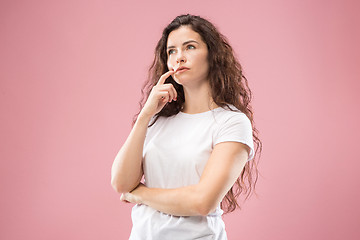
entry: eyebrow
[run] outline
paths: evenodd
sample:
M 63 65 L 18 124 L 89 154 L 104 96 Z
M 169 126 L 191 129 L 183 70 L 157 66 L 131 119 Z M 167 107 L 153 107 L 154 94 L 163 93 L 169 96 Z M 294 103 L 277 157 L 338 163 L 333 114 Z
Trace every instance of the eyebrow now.
M 196 41 L 194 40 L 190 40 L 185 42 L 181 45 L 185 45 L 189 43 L 194 42 L 198 44 L 200 44 Z M 174 46 L 168 46 L 167 49 L 174 48 L 176 47 Z

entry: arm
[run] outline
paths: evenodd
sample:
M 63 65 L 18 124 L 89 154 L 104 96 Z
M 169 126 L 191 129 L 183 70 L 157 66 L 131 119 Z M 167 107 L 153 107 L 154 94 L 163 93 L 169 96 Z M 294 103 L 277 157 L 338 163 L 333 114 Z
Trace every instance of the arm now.
M 142 162 L 143 147 L 148 126 L 150 119 L 164 107 L 166 103 L 176 99 L 177 95 L 176 91 L 172 84 L 164 84 L 166 79 L 175 72 L 169 71 L 161 76 L 156 86 L 154 86 L 142 110 L 141 111 L 135 124 L 127 139 L 115 158 L 111 171 L 111 184 L 115 191 L 122 193 L 132 191 L 139 183 L 143 175 Z
M 141 184 L 133 191 L 122 195 L 121 200 L 147 205 L 159 211 L 169 214 L 179 216 L 189 216 L 206 215 L 214 211 L 223 198 L 233 185 L 241 173 L 247 161 L 250 149 L 244 144 L 236 142 L 224 142 L 216 145 L 206 165 L 200 180 L 198 184 L 174 189 L 170 189 L 148 188 Z
M 142 158 L 143 146 L 147 129 L 150 119 L 150 117 L 140 114 L 136 122 L 123 146 L 118 153 L 113 163 L 111 171 L 111 184 L 117 192 L 127 192 L 133 190 L 139 183 L 143 175 L 142 164 Z

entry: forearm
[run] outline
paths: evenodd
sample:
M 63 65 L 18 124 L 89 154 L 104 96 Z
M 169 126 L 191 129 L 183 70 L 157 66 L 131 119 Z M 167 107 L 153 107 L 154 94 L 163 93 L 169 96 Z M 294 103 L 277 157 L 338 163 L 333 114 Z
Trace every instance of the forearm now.
M 142 167 L 141 169 L 142 159 L 143 147 L 146 134 L 149 122 L 151 118 L 147 116 L 140 114 L 129 135 L 127 139 L 115 158 L 112 166 L 111 173 L 111 184 L 117 192 L 128 192 L 134 189 L 138 184 L 141 179 L 142 175 Z
M 207 201 L 203 201 L 202 193 L 199 189 L 198 185 L 192 185 L 188 186 L 174 189 L 148 188 L 143 186 L 138 193 L 134 193 L 139 197 L 138 201 L 161 212 L 177 216 L 192 216 L 207 215 L 208 213 L 205 205 L 202 204 Z

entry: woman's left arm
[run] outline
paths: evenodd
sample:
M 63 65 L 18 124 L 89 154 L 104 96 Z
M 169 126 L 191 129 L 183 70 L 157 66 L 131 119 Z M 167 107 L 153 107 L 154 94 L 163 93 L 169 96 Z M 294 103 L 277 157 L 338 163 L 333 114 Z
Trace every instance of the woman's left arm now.
M 215 210 L 223 198 L 233 185 L 241 173 L 247 161 L 250 150 L 247 145 L 237 142 L 224 142 L 216 144 L 205 167 L 200 180 L 198 184 L 172 189 L 149 188 L 141 184 L 130 193 L 122 194 L 120 200 L 134 203 L 147 205 L 161 212 L 178 216 L 190 216 L 207 215 Z

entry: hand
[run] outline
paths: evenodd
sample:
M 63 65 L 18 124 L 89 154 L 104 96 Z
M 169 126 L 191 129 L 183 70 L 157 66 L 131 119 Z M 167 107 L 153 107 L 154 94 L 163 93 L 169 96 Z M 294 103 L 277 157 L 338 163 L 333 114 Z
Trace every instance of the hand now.
M 175 73 L 175 71 L 170 70 L 161 76 L 157 84 L 153 87 L 147 100 L 140 114 L 144 114 L 150 117 L 154 116 L 156 114 L 161 111 L 161 109 L 165 106 L 167 102 L 176 101 L 177 99 L 177 92 L 172 84 L 168 83 L 164 84 L 166 79 L 171 75 Z
M 139 184 L 135 189 L 128 193 L 121 194 L 120 199 L 120 200 L 124 202 L 138 204 L 142 204 L 141 198 L 140 197 L 140 193 L 147 187 L 144 184 L 140 183 Z

